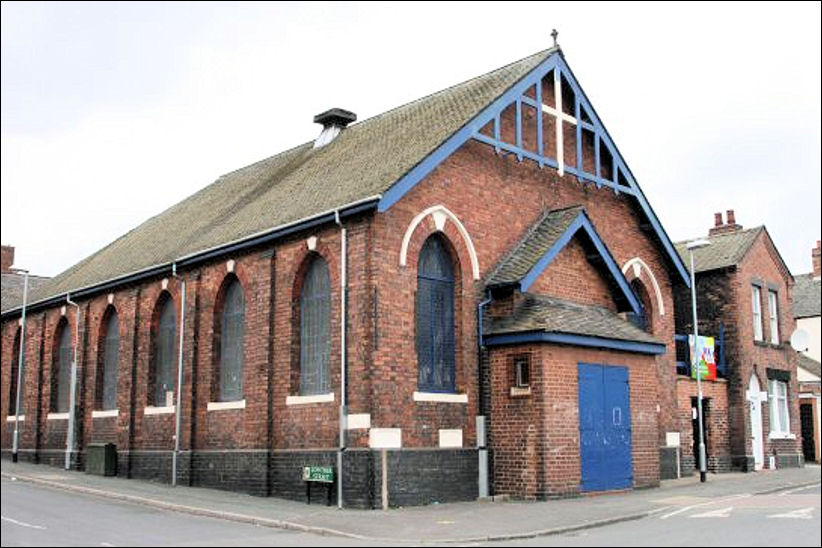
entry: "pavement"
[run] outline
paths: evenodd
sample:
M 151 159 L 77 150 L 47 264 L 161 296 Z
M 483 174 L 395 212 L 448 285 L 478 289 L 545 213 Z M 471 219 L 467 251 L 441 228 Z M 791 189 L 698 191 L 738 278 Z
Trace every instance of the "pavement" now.
M 256 497 L 235 493 L 202 488 L 176 487 L 146 481 L 99 477 L 42 465 L 4 461 L 0 465 L 4 485 L 17 482 L 136 504 L 146 507 L 260 526 L 369 542 L 404 543 L 472 543 L 526 539 L 548 535 L 571 534 L 593 528 L 651 517 L 662 518 L 688 512 L 722 501 L 799 489 L 820 484 L 820 466 L 810 465 L 802 468 L 752 473 L 709 474 L 707 483 L 700 484 L 697 476 L 663 482 L 659 488 L 541 502 L 522 502 L 514 501 L 453 503 L 387 510 L 353 510 L 294 502 L 271 497 Z

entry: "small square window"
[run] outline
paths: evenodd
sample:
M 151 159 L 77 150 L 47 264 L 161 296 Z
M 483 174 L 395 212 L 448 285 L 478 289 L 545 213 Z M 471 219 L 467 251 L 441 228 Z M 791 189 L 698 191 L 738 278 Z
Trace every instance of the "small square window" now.
M 530 387 L 531 381 L 530 355 L 521 355 L 514 358 L 514 386 L 517 388 L 526 388 Z

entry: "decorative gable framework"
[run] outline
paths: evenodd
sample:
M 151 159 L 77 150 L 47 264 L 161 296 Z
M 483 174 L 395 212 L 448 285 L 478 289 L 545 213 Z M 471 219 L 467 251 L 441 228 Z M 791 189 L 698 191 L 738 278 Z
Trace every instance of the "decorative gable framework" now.
M 570 208 L 552 211 L 548 213 L 530 229 L 522 241 L 498 266 L 490 275 L 486 284 L 489 289 L 506 286 L 515 286 L 523 293 L 527 292 L 538 278 L 567 245 L 576 237 L 580 237 L 587 249 L 588 259 L 598 269 L 614 288 L 613 297 L 619 311 L 631 311 L 638 315 L 642 310 L 642 306 L 616 262 L 594 227 L 583 207 L 577 206 Z
M 470 138 L 492 146 L 498 151 L 515 154 L 520 162 L 527 159 L 558 170 L 560 176 L 566 173 L 576 176 L 580 183 L 586 182 L 634 197 L 683 282 L 690 287 L 688 271 L 620 153 L 563 57 L 561 50 L 557 49 L 527 75 L 512 86 L 419 163 L 382 195 L 378 207 L 379 211 L 386 211 Z M 505 122 L 512 117 L 513 125 Z

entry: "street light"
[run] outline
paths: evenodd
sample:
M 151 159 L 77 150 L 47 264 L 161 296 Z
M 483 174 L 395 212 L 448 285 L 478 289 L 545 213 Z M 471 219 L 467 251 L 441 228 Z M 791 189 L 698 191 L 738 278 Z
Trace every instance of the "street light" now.
M 20 435 L 19 430 L 21 399 L 23 393 L 22 384 L 23 378 L 24 356 L 26 325 L 26 315 L 28 284 L 28 278 L 29 274 L 28 270 L 22 270 L 18 269 L 18 272 L 22 271 L 24 274 L 24 284 L 22 310 L 20 343 L 18 359 L 18 364 L 15 407 L 15 414 L 13 440 L 12 461 L 16 463 L 18 461 L 19 439 Z
M 710 241 L 706 239 L 700 239 L 688 243 L 686 247 L 689 251 L 690 259 L 691 287 L 694 339 L 693 349 L 691 358 L 692 368 L 692 372 L 695 368 L 696 372 L 698 392 L 698 398 L 697 402 L 698 410 L 699 438 L 699 458 L 700 482 L 706 482 L 706 452 L 704 438 L 704 428 L 703 419 L 701 373 L 698 362 L 698 327 L 695 274 L 694 261 L 694 250 L 706 247 L 710 245 Z

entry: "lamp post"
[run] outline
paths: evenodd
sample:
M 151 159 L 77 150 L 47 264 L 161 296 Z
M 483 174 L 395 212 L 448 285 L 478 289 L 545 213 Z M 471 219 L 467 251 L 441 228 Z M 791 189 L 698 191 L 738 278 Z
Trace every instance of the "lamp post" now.
M 24 274 L 24 283 L 21 324 L 20 345 L 19 349 L 18 362 L 17 381 L 15 399 L 15 414 L 13 440 L 12 462 L 18 462 L 19 441 L 20 435 L 19 428 L 21 405 L 21 398 L 24 393 L 22 385 L 23 379 L 24 356 L 26 325 L 26 315 L 28 284 L 28 278 L 29 274 L 28 270 L 21 270 Z
M 706 239 L 700 239 L 688 243 L 687 247 L 690 257 L 691 289 L 694 339 L 694 345 L 691 359 L 692 371 L 696 371 L 698 394 L 697 404 L 698 410 L 699 440 L 699 460 L 700 482 L 706 482 L 706 450 L 705 446 L 703 417 L 701 373 L 698 362 L 698 325 L 694 260 L 694 250 L 709 246 L 711 242 Z

